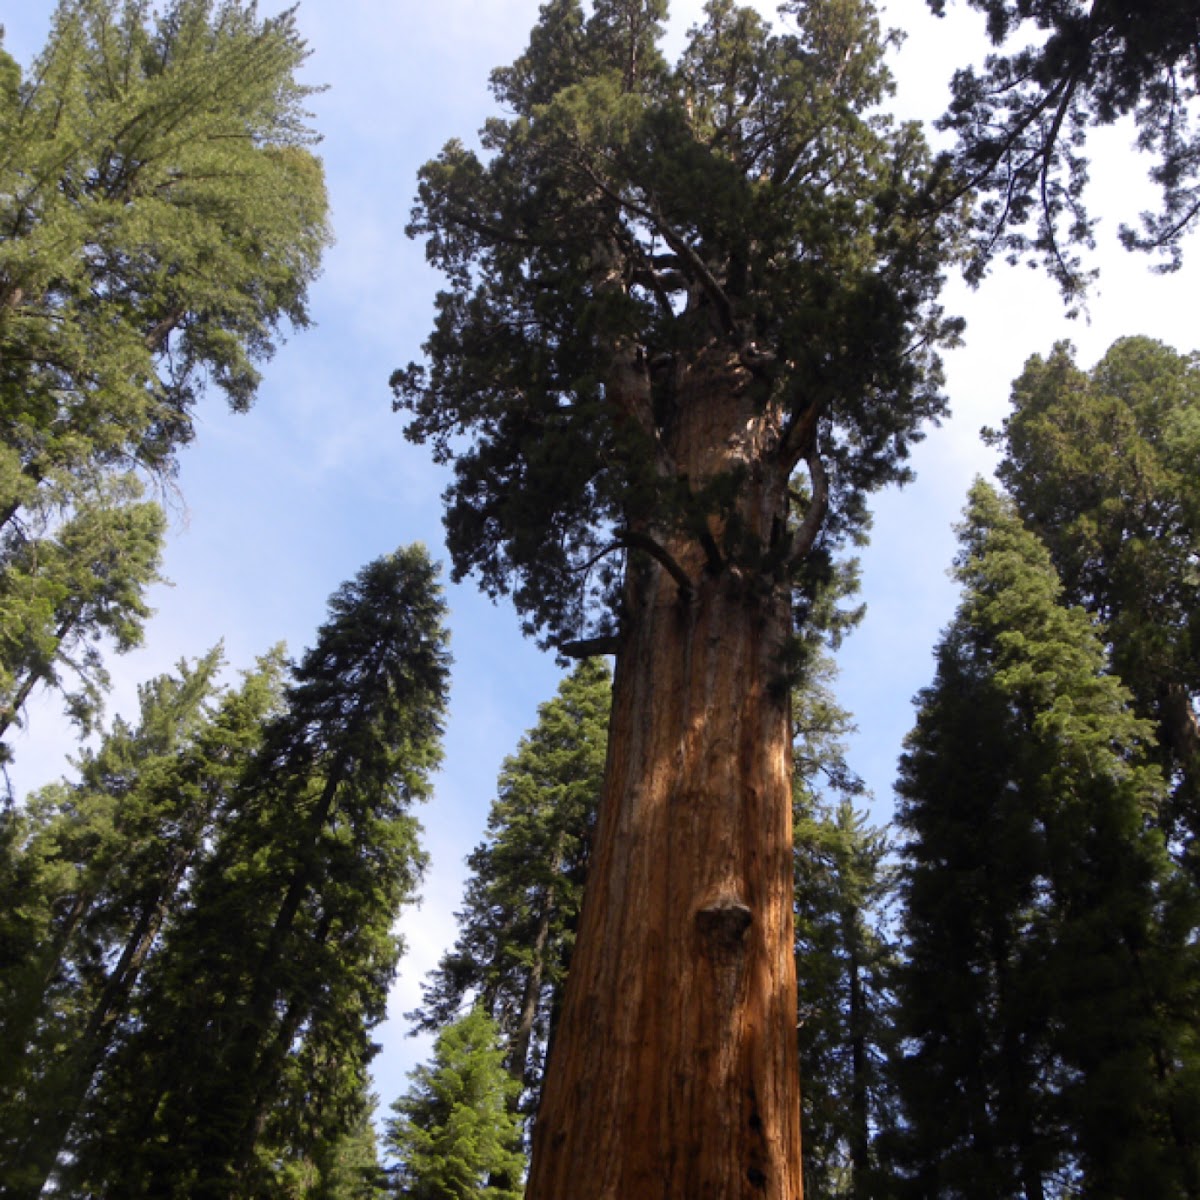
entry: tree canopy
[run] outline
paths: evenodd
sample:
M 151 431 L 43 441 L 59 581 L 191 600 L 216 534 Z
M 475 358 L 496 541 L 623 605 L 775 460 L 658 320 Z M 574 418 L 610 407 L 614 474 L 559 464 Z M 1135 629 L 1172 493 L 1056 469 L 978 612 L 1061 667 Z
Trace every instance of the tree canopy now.
M 1136 127 L 1136 146 L 1150 158 L 1149 175 L 1163 196 L 1160 211 L 1141 213 L 1141 229 L 1123 224 L 1120 235 L 1127 247 L 1163 253 L 1166 269 L 1179 267 L 1182 237 L 1200 220 L 1200 132 L 1193 127 L 1200 79 L 1200 14 L 1191 0 L 968 0 L 970 6 L 986 14 L 988 35 L 997 49 L 978 70 L 965 66 L 954 75 L 952 104 L 940 124 L 958 134 L 957 162 L 965 186 L 979 189 L 982 199 L 976 218 L 976 277 L 997 248 L 1013 257 L 1036 254 L 1068 297 L 1077 297 L 1088 278 L 1076 247 L 1091 247 L 1096 222 L 1084 204 L 1090 166 L 1085 150 L 1089 130 L 1132 118 Z M 927 0 L 934 12 L 944 13 L 948 0 Z
M 579 0 L 550 0 L 518 61 L 492 73 L 493 92 L 511 116 L 489 119 L 477 153 L 456 140 L 423 169 L 410 233 L 426 238 L 428 257 L 448 277 L 425 358 L 392 376 L 398 404 L 413 413 L 406 431 L 456 468 L 446 496 L 448 541 L 457 577 L 475 571 L 490 594 L 511 591 L 530 628 L 555 643 L 618 628 L 621 567 L 628 554 L 667 560 L 668 535 L 701 542 L 710 569 L 792 571 L 824 523 L 837 532 L 862 529 L 866 492 L 905 475 L 904 461 L 922 423 L 944 411 L 934 347 L 955 331 L 934 302 L 953 235 L 950 218 L 928 216 L 940 180 L 916 126 L 896 126 L 878 109 L 892 86 L 882 60 L 886 40 L 865 0 L 784 4 L 785 30 L 774 31 L 752 10 L 713 0 L 673 66 L 659 52 L 665 0 L 601 0 L 587 17 Z M 810 484 L 796 492 L 795 524 L 766 544 L 736 515 L 739 499 L 768 459 L 785 475 L 807 462 Z M 693 430 L 701 394 L 744 406 L 758 432 L 741 453 L 698 472 L 685 461 L 689 437 L 725 438 L 727 432 Z
M 139 500 L 140 480 L 169 478 L 178 448 L 191 440 L 196 402 L 210 382 L 239 411 L 252 403 L 265 361 L 287 327 L 308 324 L 306 297 L 329 237 L 323 175 L 303 106 L 312 89 L 295 78 L 307 55 L 291 10 L 265 20 L 244 0 L 173 0 L 159 11 L 147 0 L 60 0 L 46 45 L 26 75 L 0 47 L 0 723 L 11 723 L 33 684 L 56 681 L 68 665 L 83 675 L 84 688 L 70 698 L 75 716 L 93 711 L 102 681 L 95 647 L 106 636 L 123 649 L 137 642 L 146 610 L 143 592 L 156 577 L 162 520 Z

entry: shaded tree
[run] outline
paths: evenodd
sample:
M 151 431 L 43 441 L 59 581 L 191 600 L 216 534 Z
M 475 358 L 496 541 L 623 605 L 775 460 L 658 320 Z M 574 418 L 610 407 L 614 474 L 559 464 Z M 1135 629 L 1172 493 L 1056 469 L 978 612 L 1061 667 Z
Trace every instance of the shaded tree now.
M 894 888 L 893 872 L 886 864 L 888 841 L 855 806 L 864 797 L 864 784 L 847 763 L 845 738 L 853 729 L 849 715 L 835 702 L 833 660 L 821 646 L 816 630 L 825 626 L 836 646 L 846 625 L 855 623 L 863 610 L 838 614 L 835 601 L 856 590 L 856 573 L 848 564 L 814 588 L 807 659 L 792 695 L 795 763 L 795 896 L 799 1058 L 801 1071 L 805 1193 L 823 1198 L 874 1196 L 877 1166 L 874 1143 L 880 1129 L 889 1123 L 894 1105 L 884 1066 L 890 1045 L 890 972 L 893 965 L 892 949 L 883 931 L 885 910 Z
M 443 607 L 434 567 L 419 546 L 376 560 L 335 593 L 315 644 L 291 670 L 280 711 L 263 729 L 263 744 L 239 787 L 238 802 L 196 875 L 188 908 L 169 931 L 146 983 L 146 999 L 138 1024 L 115 1050 L 90 1120 L 72 1147 L 72 1185 L 125 1196 L 256 1197 L 333 1153 L 364 1118 L 372 1028 L 381 1020 L 402 947 L 393 927 L 401 905 L 412 901 L 424 862 L 412 807 L 429 794 L 431 773 L 438 764 L 448 665 Z
M 797 973 L 799 980 L 799 1051 L 803 1097 L 804 1180 L 806 1193 L 823 1197 L 872 1197 L 879 1167 L 874 1143 L 880 1128 L 890 1123 L 892 1094 L 884 1065 L 890 1046 L 890 974 L 893 964 L 892 949 L 882 933 L 883 908 L 890 895 L 892 881 L 884 860 L 889 846 L 881 832 L 870 826 L 848 798 L 829 806 L 801 793 L 797 805 L 796 838 Z
M 1194 989 L 1197 963 L 1189 931 L 1195 901 L 1173 872 L 1160 835 L 1144 819 L 1161 798 L 1162 777 L 1144 758 L 1153 728 L 1134 714 L 1126 688 L 1110 673 L 1100 637 L 1082 608 L 1066 608 L 1049 554 L 995 491 L 979 481 L 972 491 L 956 568 L 965 596 L 938 648 L 936 681 L 918 696 L 918 719 L 901 762 L 899 822 L 903 830 L 904 964 L 899 975 L 898 1035 L 907 1051 L 897 1074 L 905 1119 L 895 1160 L 903 1195 L 1037 1199 L 1074 1192 L 1091 1197 L 1195 1196 L 1198 1184 Z
M 139 981 L 160 944 L 163 927 L 184 907 L 194 866 L 224 818 L 277 697 L 282 663 L 278 654 L 261 662 L 236 691 L 218 688 L 221 653 L 216 649 L 193 666 L 181 663 L 177 674 L 162 676 L 139 688 L 140 716 L 135 726 L 118 719 L 95 751 L 85 751 L 78 764 L 78 781 L 48 786 L 3 818 L 7 835 L 0 865 L 0 1159 L 5 1196 L 38 1196 L 65 1146 L 115 1037 L 135 1023 Z
M 530 1197 L 629 1193 L 795 1196 L 800 1188 L 795 1041 L 787 654 L 793 580 L 822 529 L 833 539 L 863 526 L 867 493 L 906 474 L 904 461 L 922 423 L 942 412 L 934 347 L 955 330 L 933 303 L 954 230 L 927 217 L 937 179 L 919 133 L 878 113 L 890 87 L 875 12 L 861 0 L 784 4 L 787 31 L 774 33 L 752 12 L 715 0 L 673 67 L 659 53 L 663 0 L 602 0 L 587 17 L 577 0 L 551 0 L 518 61 L 492 75 L 496 98 L 511 115 L 485 125 L 482 157 L 455 141 L 423 169 L 412 227 L 448 279 L 422 365 L 395 372 L 397 402 L 413 414 L 407 432 L 454 466 L 445 515 L 456 577 L 474 571 L 491 594 L 511 591 L 530 631 L 569 654 L 616 653 L 609 759 L 587 895 L 535 1132 Z

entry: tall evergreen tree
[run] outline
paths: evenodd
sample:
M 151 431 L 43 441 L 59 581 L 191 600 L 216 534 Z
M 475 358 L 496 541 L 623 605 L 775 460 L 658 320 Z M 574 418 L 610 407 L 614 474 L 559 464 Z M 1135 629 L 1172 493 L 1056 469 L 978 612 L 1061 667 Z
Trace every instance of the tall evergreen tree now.
M 412 900 L 423 866 L 413 805 L 427 796 L 437 762 L 448 666 L 443 608 L 433 566 L 420 546 L 378 559 L 336 593 L 314 647 L 292 670 L 280 713 L 264 729 L 263 745 L 239 789 L 238 804 L 196 875 L 189 908 L 170 930 L 149 978 L 142 1020 L 113 1054 L 92 1119 L 72 1149 L 74 1187 L 128 1197 L 256 1197 L 277 1187 L 296 1165 L 330 1154 L 362 1120 L 371 1029 L 382 1017 L 402 946 L 392 928 L 401 905 Z
M 886 907 L 893 890 L 893 875 L 885 863 L 887 841 L 854 806 L 864 794 L 864 784 L 847 764 L 845 738 L 852 728 L 849 716 L 834 700 L 832 659 L 813 637 L 792 699 L 795 736 L 795 893 L 799 1055 L 801 1071 L 805 1193 L 812 1196 L 854 1198 L 873 1196 L 876 1172 L 874 1142 L 894 1107 L 884 1066 L 889 1047 L 891 947 L 882 932 Z M 812 625 L 829 627 L 835 644 L 847 619 L 833 611 L 832 600 L 857 586 L 853 576 L 816 588 Z M 862 610 L 848 614 L 852 624 Z
M 1065 607 L 1050 556 L 1007 503 L 981 481 L 973 488 L 956 569 L 965 597 L 938 649 L 936 681 L 918 697 L 918 719 L 901 762 L 899 819 L 903 832 L 906 963 L 900 974 L 899 1035 L 908 1052 L 898 1074 L 905 1121 L 897 1162 L 909 1196 L 1039 1200 L 1056 1195 L 1193 1197 L 1200 1185 L 1196 1113 L 1196 954 L 1189 935 L 1191 893 L 1177 886 L 1161 837 L 1145 820 L 1161 797 L 1161 776 L 1143 760 L 1153 729 L 1130 710 L 1129 694 L 1109 671 L 1101 639 L 1083 609 Z
M 883 908 L 891 893 L 891 879 L 885 864 L 887 842 L 845 798 L 832 807 L 801 793 L 797 806 L 796 841 L 797 869 L 797 971 L 799 979 L 799 1049 L 803 1095 L 804 1182 L 806 1195 L 862 1199 L 876 1194 L 878 1167 L 875 1140 L 891 1119 L 892 1095 L 885 1067 L 890 1041 L 892 951 L 882 932 Z
M 86 751 L 78 764 L 79 780 L 48 787 L 3 817 L 7 830 L 0 868 L 0 1179 L 3 1194 L 15 1198 L 40 1195 L 115 1037 L 134 1022 L 139 980 L 160 943 L 163 928 L 183 906 L 194 866 L 224 818 L 277 697 L 282 664 L 278 654 L 264 660 L 239 689 L 222 692 L 216 685 L 221 653 L 216 649 L 192 667 L 181 663 L 178 674 L 159 677 L 140 689 L 140 719 L 135 726 L 118 719 L 95 751 Z
M 96 639 L 109 634 L 121 647 L 136 639 L 145 611 L 142 594 L 154 577 L 161 518 L 137 501 L 138 475 L 171 473 L 176 449 L 191 439 L 196 401 L 210 380 L 239 411 L 252 403 L 260 373 L 285 325 L 306 326 L 306 293 L 328 239 L 326 195 L 302 104 L 312 90 L 295 79 L 307 53 L 291 11 L 263 20 L 246 0 L 170 0 L 156 14 L 149 0 L 59 0 L 45 48 L 26 74 L 0 47 L 0 731 L 14 720 L 32 685 L 56 681 L 65 666 L 85 666 L 83 699 L 94 702 Z
M 537 724 L 522 739 L 516 753 L 503 764 L 488 819 L 487 839 L 472 852 L 458 939 L 426 984 L 423 1007 L 415 1014 L 418 1029 L 440 1030 L 456 1019 L 469 1001 L 477 1003 L 496 1023 L 506 1042 L 507 1067 L 530 1099 L 526 1112 L 532 1113 L 540 1086 L 547 1042 L 561 1000 L 585 879 L 605 760 L 612 677 L 601 659 L 581 662 L 561 684 L 554 699 L 539 708 Z
M 1047 358 L 1032 357 L 1012 389 L 1012 414 L 991 438 L 1006 451 L 998 473 L 1023 516 L 1049 548 L 1070 602 L 1081 604 L 1104 623 L 1115 670 L 1133 692 L 1139 712 L 1155 721 L 1163 768 L 1173 786 L 1172 803 L 1161 815 L 1170 839 L 1200 868 L 1196 845 L 1200 835 L 1200 589 L 1200 474 L 1200 361 L 1147 338 L 1125 338 L 1114 344 L 1096 366 L 1087 372 L 1076 366 L 1070 345 L 1060 343 Z
M 390 1194 L 400 1200 L 521 1200 L 524 1157 L 520 1149 L 521 1125 L 511 1102 L 521 1088 L 503 1064 L 507 1053 L 495 1024 L 479 1006 L 441 1031 L 436 1040 L 432 1065 L 412 1071 L 410 1090 L 392 1106 L 396 1116 L 388 1125 L 385 1145 L 398 1160 Z
M 530 1198 L 635 1194 L 795 1197 L 801 1189 L 795 1044 L 787 656 L 793 580 L 823 527 L 835 535 L 861 526 L 867 493 L 905 475 L 904 460 L 922 422 L 942 412 L 935 347 L 955 330 L 934 304 L 944 262 L 956 243 L 948 218 L 927 217 L 937 180 L 919 132 L 878 114 L 891 85 L 882 61 L 885 43 L 869 0 L 786 2 L 787 32 L 772 32 L 754 12 L 713 0 L 672 67 L 658 49 L 666 0 L 599 0 L 586 17 L 580 0 L 549 0 L 521 58 L 493 75 L 493 91 L 510 116 L 487 122 L 482 158 L 455 141 L 422 170 L 413 228 L 447 278 L 426 362 L 393 375 L 398 404 L 413 414 L 407 432 L 456 468 L 447 497 L 447 531 L 457 577 L 475 571 L 490 594 L 512 591 L 530 630 L 569 654 L 616 653 L 610 753 L 586 901 L 535 1133 Z

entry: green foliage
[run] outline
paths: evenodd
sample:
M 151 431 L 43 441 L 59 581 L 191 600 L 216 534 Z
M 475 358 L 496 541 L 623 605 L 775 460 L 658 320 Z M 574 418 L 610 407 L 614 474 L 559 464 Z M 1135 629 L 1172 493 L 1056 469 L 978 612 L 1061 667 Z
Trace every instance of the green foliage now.
M 185 907 L 196 861 L 229 812 L 241 776 L 258 745 L 263 723 L 279 700 L 280 655 L 265 659 L 236 691 L 217 687 L 221 653 L 216 649 L 192 667 L 181 663 L 177 674 L 159 677 L 140 688 L 140 717 L 136 727 L 118 719 L 96 749 L 81 756 L 77 782 L 52 785 L 0 818 L 0 1137 L 1 1189 L 7 1197 L 37 1196 L 75 1121 L 79 1120 L 113 1038 L 137 1023 L 144 970 L 160 947 L 163 928 Z
M 1161 776 L 1145 759 L 1153 729 L 1131 711 L 1129 694 L 1109 671 L 1101 638 L 1082 609 L 1066 607 L 1048 552 L 1021 524 L 1011 505 L 980 481 L 972 490 L 957 568 L 965 592 L 957 615 L 938 648 L 936 682 L 918 696 L 919 716 L 901 763 L 899 821 L 905 833 L 903 883 L 906 961 L 900 973 L 898 1035 L 907 1052 L 898 1074 L 905 1123 L 894 1160 L 910 1194 L 998 1198 L 1055 1194 L 1189 1196 L 1197 1195 L 1195 952 L 1189 933 L 1195 903 L 1172 870 L 1160 836 L 1146 822 L 1163 796 Z
M 1160 817 L 1171 840 L 1191 859 L 1200 830 L 1200 735 L 1194 710 L 1200 695 L 1200 568 L 1200 361 L 1144 337 L 1118 340 L 1090 372 L 1076 367 L 1070 346 L 1060 343 L 1048 358 L 1033 357 L 1013 387 L 1013 413 L 991 440 L 1006 452 L 999 473 L 1024 518 L 1048 546 L 1070 601 L 1084 606 L 1104 623 L 1115 669 L 1133 692 L 1138 712 L 1156 721 L 1163 768 L 1174 786 L 1172 800 Z
M 262 746 L 244 772 L 233 807 L 194 874 L 187 908 L 173 923 L 147 976 L 141 1019 L 113 1050 L 91 1119 L 72 1145 L 71 1185 L 113 1195 L 193 1198 L 272 1195 L 328 1174 L 365 1117 L 371 1029 L 381 1020 L 402 946 L 392 927 L 402 905 L 412 901 L 424 862 L 412 806 L 429 795 L 431 774 L 437 765 L 448 668 L 443 606 L 434 568 L 422 548 L 415 546 L 377 560 L 335 594 L 315 646 L 293 667 L 277 714 L 262 729 Z
M 156 18 L 148 0 L 60 0 L 46 47 L 26 75 L 0 51 L 0 724 L 10 724 L 33 683 L 56 682 L 61 666 L 73 666 L 83 675 L 83 691 L 67 699 L 75 716 L 88 714 L 102 685 L 95 643 L 107 636 L 121 649 L 136 641 L 146 612 L 142 595 L 156 574 L 161 517 L 137 502 L 137 474 L 169 475 L 177 448 L 191 439 L 194 407 L 208 380 L 239 410 L 248 406 L 284 324 L 307 325 L 306 293 L 328 239 L 323 179 L 302 108 L 308 89 L 294 79 L 307 54 L 291 12 L 264 20 L 243 0 L 171 0 Z M 106 581 L 106 596 L 78 601 L 76 590 L 94 570 Z
M 878 23 L 868 0 L 827 0 L 782 6 L 791 32 L 774 33 L 752 12 L 715 0 L 673 66 L 656 50 L 663 0 L 610 0 L 586 17 L 578 0 L 546 4 L 524 56 L 493 75 L 493 91 L 512 116 L 487 122 L 479 155 L 455 140 L 422 169 L 411 234 L 426 236 L 428 258 L 448 276 L 423 366 L 413 364 L 392 376 L 398 405 L 413 413 L 406 432 L 455 466 L 445 517 L 456 579 L 474 571 L 489 594 L 511 591 L 531 630 L 551 642 L 617 629 L 623 558 L 676 539 L 700 546 L 711 571 L 741 570 L 788 583 L 822 522 L 835 534 L 862 529 L 868 492 L 907 473 L 903 463 L 922 423 L 944 411 L 934 347 L 957 330 L 933 303 L 954 238 L 949 218 L 930 219 L 930 195 L 940 186 L 920 134 L 873 111 L 890 89 Z M 686 415 L 740 406 L 765 432 L 739 464 L 696 479 L 680 466 Z M 779 521 L 767 540 L 749 532 L 739 510 L 751 484 L 776 478 Z M 814 486 L 788 522 L 787 477 L 806 461 Z
M 1152 157 L 1149 176 L 1162 192 L 1161 211 L 1142 214 L 1142 233 L 1123 226 L 1121 236 L 1127 247 L 1164 252 L 1167 269 L 1179 266 L 1181 240 L 1200 215 L 1200 136 L 1189 126 L 1196 113 L 1200 19 L 1191 0 L 1102 0 L 968 0 L 970 6 L 986 14 L 988 33 L 998 52 L 988 57 L 981 73 L 965 67 L 954 78 L 952 104 L 940 125 L 958 133 L 957 164 L 965 183 L 984 192 L 976 218 L 977 277 L 997 247 L 1013 257 L 1038 254 L 1067 297 L 1077 297 L 1087 280 L 1074 246 L 1091 247 L 1094 223 L 1083 202 L 1089 166 L 1084 150 L 1088 131 L 1132 116 L 1137 125 L 1137 148 Z M 936 13 L 944 11 L 947 0 L 927 0 Z
M 437 1035 L 432 1064 L 412 1071 L 409 1091 L 392 1106 L 397 1118 L 387 1123 L 386 1147 L 400 1161 L 393 1173 L 392 1195 L 405 1200 L 521 1200 L 524 1159 L 520 1149 L 521 1125 L 511 1102 L 521 1088 L 504 1067 L 505 1051 L 496 1025 L 479 1006 Z
M 459 919 L 460 935 L 424 988 L 424 1007 L 414 1015 L 421 1030 L 444 1029 L 459 1016 L 470 997 L 492 1018 L 505 1039 L 508 1069 L 529 1097 L 528 1113 L 536 1107 L 546 1047 L 564 986 L 581 901 L 604 768 L 610 700 L 610 673 L 601 660 L 586 660 L 564 679 L 554 699 L 539 708 L 538 722 L 502 767 L 489 817 L 487 838 L 469 857 L 470 874 Z
M 832 688 L 834 669 L 828 656 L 814 647 L 802 679 L 793 692 L 796 964 L 798 983 L 798 1033 L 801 1073 L 803 1168 L 806 1195 L 852 1198 L 871 1196 L 877 1164 L 873 1142 L 891 1119 L 893 1106 L 883 1065 L 889 1050 L 889 986 L 894 954 L 884 933 L 886 907 L 895 884 L 886 862 L 888 841 L 853 807 L 865 788 L 846 762 L 845 736 L 852 730 L 848 714 L 837 705 Z
M 92 498 L 79 497 L 68 517 L 32 538 L 28 526 L 12 527 L 0 536 L 0 684 L 0 734 L 17 722 L 22 706 L 36 685 L 45 684 L 61 689 L 68 714 L 86 731 L 93 727 L 108 680 L 100 652 L 103 640 L 123 652 L 141 643 L 143 621 L 151 614 L 143 596 L 147 587 L 156 581 L 166 521 L 158 504 L 140 501 L 141 487 L 132 475 L 106 480 Z

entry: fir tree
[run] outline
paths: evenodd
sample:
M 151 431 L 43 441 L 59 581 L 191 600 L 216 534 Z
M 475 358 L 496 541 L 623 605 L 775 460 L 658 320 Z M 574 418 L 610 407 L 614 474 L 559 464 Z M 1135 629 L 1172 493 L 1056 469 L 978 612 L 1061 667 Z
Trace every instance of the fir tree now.
M 918 697 L 919 715 L 900 766 L 900 823 L 904 831 L 905 965 L 900 974 L 899 1036 L 908 1050 L 898 1075 L 905 1122 L 897 1161 L 909 1195 L 1034 1200 L 1075 1191 L 1089 1197 L 1196 1196 L 1198 1177 L 1193 1005 L 1196 963 L 1188 932 L 1190 896 L 1174 880 L 1161 837 L 1145 823 L 1161 796 L 1161 777 L 1144 759 L 1152 728 L 1132 713 L 1128 693 L 1109 671 L 1100 638 L 1082 609 L 1065 607 L 1049 555 L 996 492 L 979 482 L 972 491 L 957 566 L 964 601 L 938 649 L 936 681 Z
M 140 688 L 140 717 L 136 727 L 118 719 L 95 751 L 86 751 L 78 764 L 78 781 L 49 786 L 4 817 L 8 835 L 0 871 L 0 1161 L 4 1195 L 37 1197 L 64 1147 L 114 1039 L 137 1021 L 139 982 L 160 945 L 162 930 L 183 906 L 197 861 L 224 818 L 277 697 L 281 664 L 278 654 L 261 662 L 238 690 L 222 691 L 217 684 L 221 653 L 216 649 L 193 666 L 181 663 L 178 674 L 159 677 Z
M 392 1106 L 397 1117 L 387 1125 L 386 1146 L 400 1162 L 394 1170 L 391 1194 L 399 1200 L 521 1200 L 524 1160 L 520 1149 L 521 1125 L 511 1103 L 521 1086 L 504 1067 L 506 1052 L 494 1022 L 478 1006 L 437 1035 L 432 1064 L 412 1071 L 410 1091 Z M 513 1181 L 497 1186 L 495 1179 Z
M 32 527 L 23 522 L 0 535 L 0 736 L 20 721 L 22 708 L 36 686 L 49 685 L 62 692 L 66 711 L 84 732 L 93 728 L 108 681 L 100 649 L 105 640 L 119 653 L 141 644 L 143 624 L 150 612 L 145 600 L 146 589 L 160 578 L 158 571 L 166 521 L 158 504 L 141 500 L 141 487 L 131 474 L 100 483 L 89 497 L 75 496 L 69 515 L 58 524 L 35 516 Z M 0 758 L 10 750 L 0 742 Z
M 502 767 L 488 821 L 488 837 L 467 859 L 471 872 L 459 917 L 460 935 L 425 987 L 423 1008 L 414 1014 L 418 1029 L 439 1030 L 458 1017 L 469 997 L 494 1019 L 506 1042 L 507 1067 L 529 1097 L 528 1112 L 535 1110 L 547 1042 L 561 999 L 583 891 L 606 752 L 611 676 L 601 660 L 586 660 L 564 679 L 554 699 L 540 707 L 537 723 Z
M 363 1120 L 371 1030 L 381 1019 L 402 946 L 392 928 L 401 906 L 412 900 L 423 866 L 413 805 L 427 796 L 438 757 L 448 664 L 442 604 L 433 566 L 419 546 L 376 560 L 330 599 L 330 618 L 291 675 L 279 714 L 263 730 L 263 745 L 240 786 L 236 807 L 195 877 L 189 907 L 169 932 L 150 978 L 141 1022 L 114 1054 L 93 1119 L 73 1148 L 73 1179 L 80 1188 L 133 1197 L 251 1197 L 276 1189 L 300 1167 L 333 1152 Z
M 492 76 L 496 98 L 509 115 L 486 123 L 482 157 L 455 141 L 423 169 L 412 229 L 447 276 L 425 362 L 394 374 L 397 403 L 413 414 L 407 432 L 454 466 L 445 515 L 456 577 L 473 571 L 491 594 L 511 592 L 531 631 L 568 654 L 617 654 L 608 766 L 586 899 L 535 1131 L 530 1198 L 621 1194 L 794 1196 L 799 1190 L 798 1076 L 795 1062 L 787 647 L 793 631 L 792 585 L 823 528 L 833 538 L 862 527 L 868 493 L 906 475 L 904 459 L 923 422 L 942 412 L 935 348 L 956 330 L 935 305 L 943 267 L 956 242 L 950 219 L 930 217 L 939 180 L 917 130 L 893 126 L 877 109 L 890 87 L 876 15 L 868 0 L 784 4 L 785 32 L 772 32 L 754 12 L 713 0 L 673 67 L 659 50 L 666 0 L 599 0 L 587 17 L 579 0 L 550 0 L 521 58 Z
M 892 871 L 884 864 L 889 844 L 855 807 L 865 787 L 846 762 L 845 736 L 852 730 L 849 716 L 833 699 L 833 661 L 819 645 L 813 644 L 792 698 L 795 735 L 795 890 L 797 978 L 799 982 L 798 1033 L 801 1074 L 805 1193 L 812 1196 L 859 1198 L 873 1195 L 876 1171 L 875 1138 L 891 1119 L 892 1100 L 884 1067 L 889 1048 L 891 947 L 882 932 L 884 911 L 893 889 Z M 839 616 L 830 602 L 857 586 L 852 575 L 817 589 L 812 623 L 829 627 L 837 644 L 843 625 L 856 621 L 862 610 Z

